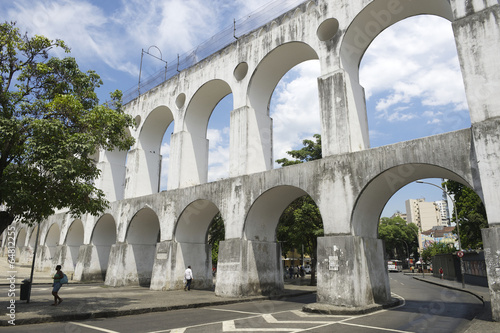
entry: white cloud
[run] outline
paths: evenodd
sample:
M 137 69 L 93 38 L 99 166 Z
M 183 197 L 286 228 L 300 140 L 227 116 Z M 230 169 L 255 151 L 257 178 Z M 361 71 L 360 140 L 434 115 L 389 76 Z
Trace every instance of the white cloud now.
M 320 74 L 318 61 L 308 61 L 297 66 L 293 69 L 281 80 L 276 89 L 273 96 L 271 106 L 271 116 L 273 119 L 273 146 L 274 152 L 273 161 L 284 157 L 291 158 L 286 152 L 294 149 L 301 148 L 303 139 L 312 139 L 314 133 L 321 133 L 321 129 L 317 82 L 317 78 Z M 289 77 L 297 77 L 293 80 L 289 82 Z
M 410 106 L 414 109 L 419 106 L 446 107 L 452 111 L 467 110 L 467 106 L 462 78 L 450 22 L 441 18 L 433 16 L 417 16 L 400 22 L 381 33 L 374 41 L 364 56 L 360 69 L 360 82 L 364 86 L 367 100 L 375 99 L 377 117 L 391 121 L 405 121 L 416 118 L 417 114 L 405 113 L 401 112 L 400 106 Z

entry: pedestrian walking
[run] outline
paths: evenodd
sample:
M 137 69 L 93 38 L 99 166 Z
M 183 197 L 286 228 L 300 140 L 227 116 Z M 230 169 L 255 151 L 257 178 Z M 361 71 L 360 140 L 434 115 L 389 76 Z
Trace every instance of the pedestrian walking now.
M 56 268 L 56 272 L 53 278 L 54 281 L 52 286 L 53 286 L 52 294 L 54 297 L 54 303 L 51 305 L 56 306 L 62 302 L 63 300 L 59 297 L 58 292 L 62 286 L 61 279 L 63 279 L 64 275 L 64 274 L 61 270 L 61 265 L 57 265 Z
M 439 272 L 441 280 L 444 278 L 444 272 L 442 267 L 440 267 Z
M 189 267 L 185 270 L 185 279 L 186 283 L 184 288 L 185 292 L 187 290 L 189 291 L 191 287 L 191 285 L 193 278 L 193 274 L 191 268 L 191 266 L 187 266 Z

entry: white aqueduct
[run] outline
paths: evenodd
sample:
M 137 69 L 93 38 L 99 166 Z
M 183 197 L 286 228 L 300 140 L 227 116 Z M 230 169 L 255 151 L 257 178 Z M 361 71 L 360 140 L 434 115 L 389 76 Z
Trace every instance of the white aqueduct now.
M 364 306 L 388 301 L 390 297 L 389 279 L 384 263 L 383 244 L 377 237 L 378 220 L 384 206 L 391 196 L 407 183 L 424 178 L 448 178 L 465 184 L 478 192 L 486 207 L 490 227 L 482 230 L 494 319 L 500 320 L 500 100 L 500 9 L 498 0 L 318 0 L 308 1 L 236 40 L 227 47 L 179 73 L 126 105 L 126 112 L 134 116 L 139 126 L 130 130 L 137 143 L 127 152 L 101 152 L 98 162 L 103 174 L 98 184 L 106 193 L 112 207 L 100 217 L 86 216 L 76 219 L 64 213 L 55 215 L 40 225 L 40 247 L 35 268 L 41 272 L 59 263 L 78 280 L 104 280 L 106 285 L 148 284 L 152 290 L 181 289 L 185 265 L 193 265 L 196 280 L 206 287 L 213 287 L 211 272 L 211 252 L 207 242 L 207 230 L 212 219 L 219 211 L 225 222 L 225 240 L 220 245 L 215 293 L 223 297 L 273 293 L 283 289 L 280 246 L 276 243 L 275 230 L 283 210 L 296 198 L 308 194 L 316 201 L 323 219 L 325 236 L 318 239 L 318 302 L 344 306 Z M 418 14 L 434 14 L 452 22 L 470 112 L 471 128 L 377 148 L 369 149 L 368 128 L 363 87 L 359 83 L 359 64 L 364 52 L 379 33 L 397 22 Z M 317 79 L 320 109 L 323 160 L 272 170 L 272 123 L 268 107 L 273 90 L 283 75 L 297 64 L 312 59 L 319 59 L 321 74 Z M 207 126 L 211 113 L 219 101 L 232 92 L 233 109 L 230 115 L 230 178 L 207 183 L 208 151 Z M 161 155 L 160 146 L 164 132 L 174 121 L 167 190 L 158 194 Z M 16 227 L 20 261 L 28 261 L 37 230 L 21 225 Z

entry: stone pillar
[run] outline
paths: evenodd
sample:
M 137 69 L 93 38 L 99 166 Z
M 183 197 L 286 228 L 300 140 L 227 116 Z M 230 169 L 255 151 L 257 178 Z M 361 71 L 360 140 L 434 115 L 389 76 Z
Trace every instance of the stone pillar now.
M 118 243 L 111 246 L 110 257 L 106 276 L 105 285 L 115 286 L 133 285 L 150 286 L 156 250 L 155 244 L 138 244 Z
M 73 279 L 77 281 L 93 282 L 94 281 L 105 281 L 107 270 L 110 248 L 106 246 L 98 246 L 91 244 L 81 245 L 79 249 L 77 264 L 76 265 Z M 104 248 L 104 250 L 100 250 L 99 247 Z
M 230 124 L 230 168 L 229 173 L 231 177 L 249 174 L 268 170 L 272 169 L 273 164 L 272 155 L 272 119 L 266 114 L 257 113 L 254 109 L 246 106 L 231 111 Z
M 197 137 L 186 131 L 175 133 L 172 134 L 170 143 L 171 147 L 168 175 L 168 182 L 167 186 L 169 190 L 184 187 L 192 186 L 207 182 L 208 170 L 208 157 L 209 141 L 204 137 Z
M 157 152 L 153 151 L 147 152 L 141 149 L 137 148 L 128 152 L 126 178 L 124 196 L 126 198 L 134 198 L 159 192 L 159 180 L 161 168 L 161 155 Z
M 482 235 L 484 247 L 488 282 L 491 300 L 492 318 L 495 321 L 500 321 L 500 226 L 492 227 L 482 230 Z
M 347 73 L 343 70 L 338 70 L 335 72 L 318 78 L 319 99 L 322 125 L 322 152 L 324 157 L 339 154 L 363 150 L 369 147 L 368 125 L 363 88 L 357 82 L 350 79 Z
M 104 191 L 107 199 L 111 202 L 124 199 L 124 190 L 126 170 L 125 164 L 125 160 L 127 153 L 124 151 L 119 151 L 117 150 L 112 152 L 105 151 L 100 153 L 100 159 L 97 166 L 101 172 L 100 176 L 96 181 L 96 187 Z
M 472 124 L 486 119 L 500 116 L 500 100 L 497 95 L 500 90 L 500 60 L 498 56 L 500 52 L 500 7 L 497 0 L 473 0 L 465 1 L 452 0 L 451 4 L 454 12 L 455 20 L 452 25 L 454 32 L 465 88 Z
M 173 272 L 175 271 L 177 255 L 177 244 L 173 241 L 163 241 L 158 243 L 154 263 L 150 288 L 152 290 L 173 290 L 182 288 L 182 279 L 180 283 L 173 278 Z
M 282 292 L 284 288 L 283 281 L 283 269 L 281 263 L 281 252 L 279 244 L 275 242 L 263 242 L 235 239 L 232 239 L 219 242 L 219 257 L 217 269 L 217 276 L 215 293 L 219 296 L 236 297 L 258 295 L 267 295 L 278 294 Z
M 56 248 L 55 254 L 53 260 L 52 258 L 52 263 L 55 265 L 61 265 L 62 269 L 63 272 L 67 274 L 70 279 L 72 273 L 74 272 L 74 265 L 77 263 L 74 263 L 70 252 L 70 248 L 66 245 L 58 245 Z
M 376 303 L 382 304 L 391 301 L 389 281 L 386 266 L 384 260 L 384 248 L 381 240 L 356 236 L 326 236 L 318 238 L 317 295 L 317 302 L 335 306 L 348 307 L 366 307 Z

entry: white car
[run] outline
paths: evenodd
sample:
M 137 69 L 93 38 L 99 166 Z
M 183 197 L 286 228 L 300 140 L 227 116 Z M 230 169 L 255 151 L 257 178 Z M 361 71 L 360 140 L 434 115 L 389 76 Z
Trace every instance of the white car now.
M 311 274 L 311 266 L 309 265 L 304 265 L 304 270 L 306 274 Z

